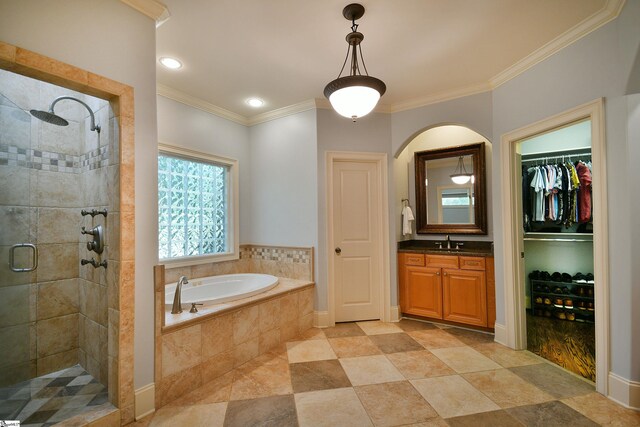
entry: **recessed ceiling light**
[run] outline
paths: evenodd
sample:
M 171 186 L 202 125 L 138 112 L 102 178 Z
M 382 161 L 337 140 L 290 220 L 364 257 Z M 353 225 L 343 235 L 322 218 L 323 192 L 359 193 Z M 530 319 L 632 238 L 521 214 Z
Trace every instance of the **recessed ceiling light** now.
M 246 103 L 250 106 L 256 108 L 260 107 L 264 105 L 264 101 L 262 99 L 256 98 L 250 98 L 246 100 Z
M 167 68 L 172 69 L 178 69 L 182 67 L 182 63 L 178 60 L 174 58 L 168 57 L 161 57 L 159 61 L 160 61 L 161 64 Z

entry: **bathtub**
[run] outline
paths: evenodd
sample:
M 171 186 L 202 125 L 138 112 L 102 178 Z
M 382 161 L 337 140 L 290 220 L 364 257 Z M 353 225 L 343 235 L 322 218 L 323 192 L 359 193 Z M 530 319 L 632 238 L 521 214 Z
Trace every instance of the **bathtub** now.
M 182 286 L 181 300 L 182 304 L 201 303 L 208 305 L 216 304 L 235 300 L 245 298 L 265 292 L 275 287 L 278 283 L 278 278 L 274 276 L 265 274 L 255 274 L 247 273 L 245 274 L 236 274 L 213 276 L 203 278 L 189 279 L 189 283 Z M 173 302 L 177 282 L 166 286 L 165 291 L 165 305 L 170 309 Z

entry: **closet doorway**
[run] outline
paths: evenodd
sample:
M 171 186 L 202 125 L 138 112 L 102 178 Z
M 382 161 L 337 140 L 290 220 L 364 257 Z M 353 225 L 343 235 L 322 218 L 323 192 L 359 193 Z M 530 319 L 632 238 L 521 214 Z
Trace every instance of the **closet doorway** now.
M 578 374 L 595 381 L 597 390 L 605 395 L 608 374 L 608 270 L 606 188 L 606 166 L 602 99 L 590 103 L 502 136 L 501 157 L 504 230 L 505 341 L 512 348 L 530 350 Z

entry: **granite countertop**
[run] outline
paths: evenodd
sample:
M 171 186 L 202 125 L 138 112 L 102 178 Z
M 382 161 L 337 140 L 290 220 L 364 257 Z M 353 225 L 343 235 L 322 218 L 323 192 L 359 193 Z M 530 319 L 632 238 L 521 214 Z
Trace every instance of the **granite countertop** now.
M 477 241 L 452 240 L 451 245 L 455 249 L 455 242 L 464 243 L 463 248 L 459 250 L 453 249 L 440 249 L 436 246 L 435 242 L 439 241 L 444 243 L 444 239 L 437 240 L 410 240 L 398 242 L 398 252 L 450 255 L 475 256 L 493 256 L 493 242 Z

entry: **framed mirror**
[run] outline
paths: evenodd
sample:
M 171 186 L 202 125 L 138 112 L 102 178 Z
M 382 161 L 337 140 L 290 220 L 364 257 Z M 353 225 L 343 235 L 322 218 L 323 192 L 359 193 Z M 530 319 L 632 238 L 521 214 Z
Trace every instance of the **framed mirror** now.
M 485 147 L 484 142 L 475 144 L 418 152 L 414 153 L 415 167 L 416 220 L 417 234 L 474 234 L 483 235 L 487 234 L 487 225 L 485 179 Z

